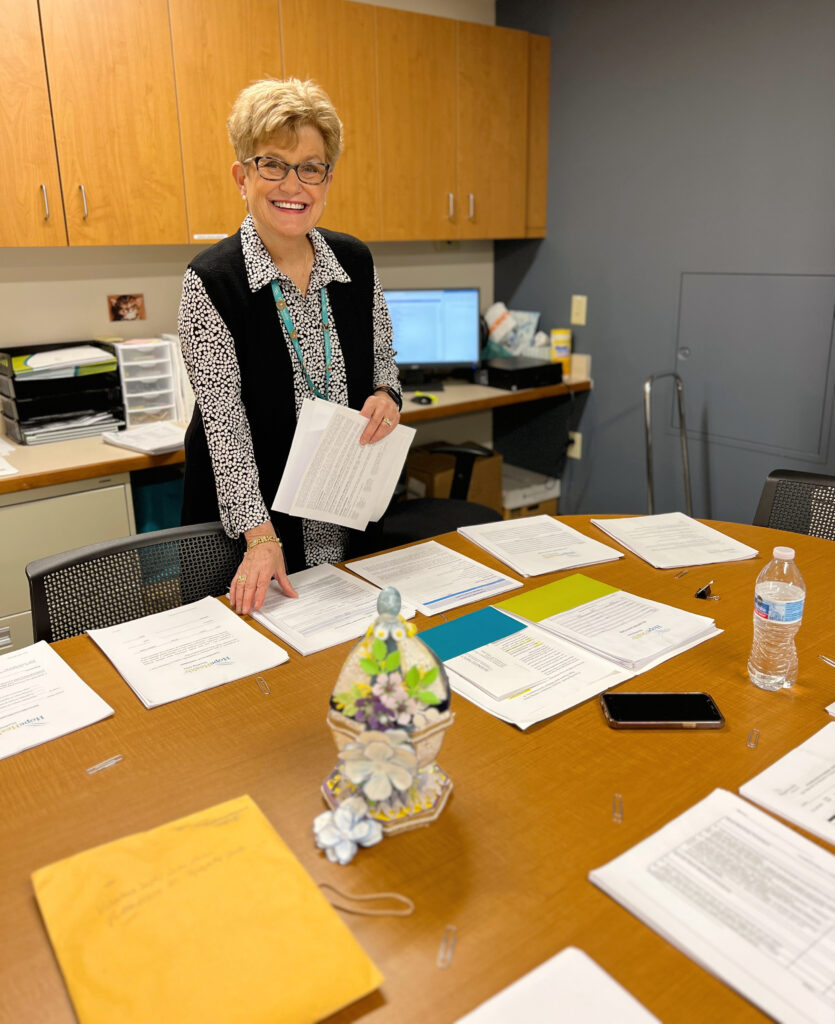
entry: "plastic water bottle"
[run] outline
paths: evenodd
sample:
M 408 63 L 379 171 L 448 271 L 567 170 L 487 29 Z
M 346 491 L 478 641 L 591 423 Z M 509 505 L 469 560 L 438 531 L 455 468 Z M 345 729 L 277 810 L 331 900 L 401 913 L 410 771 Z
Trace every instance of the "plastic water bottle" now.
M 796 552 L 792 548 L 779 546 L 774 548 L 772 559 L 759 574 L 755 586 L 753 624 L 753 644 L 748 663 L 749 677 L 754 684 L 765 690 L 776 690 L 793 685 L 797 677 L 797 656 L 794 638 L 801 624 L 806 590 L 802 576 L 794 560 Z

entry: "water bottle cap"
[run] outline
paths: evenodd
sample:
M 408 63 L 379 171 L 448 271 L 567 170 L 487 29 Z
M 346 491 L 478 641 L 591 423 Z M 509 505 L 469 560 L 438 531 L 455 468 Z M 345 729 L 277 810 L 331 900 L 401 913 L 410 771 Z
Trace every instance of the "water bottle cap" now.
M 792 561 L 795 557 L 795 551 L 793 548 L 785 546 L 778 546 L 773 549 L 773 557 L 778 560 L 783 561 Z

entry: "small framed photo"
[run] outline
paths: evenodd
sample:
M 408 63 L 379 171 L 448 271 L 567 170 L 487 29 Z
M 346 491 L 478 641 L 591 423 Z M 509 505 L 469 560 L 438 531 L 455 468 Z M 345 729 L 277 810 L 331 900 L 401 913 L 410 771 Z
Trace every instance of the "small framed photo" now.
M 109 319 L 113 321 L 123 321 L 146 320 L 146 314 L 143 294 L 124 294 L 120 295 L 108 295 Z

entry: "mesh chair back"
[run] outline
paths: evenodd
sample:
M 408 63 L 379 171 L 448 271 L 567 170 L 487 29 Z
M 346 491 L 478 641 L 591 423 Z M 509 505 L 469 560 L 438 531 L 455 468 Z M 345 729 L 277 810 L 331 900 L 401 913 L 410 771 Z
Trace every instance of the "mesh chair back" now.
M 205 597 L 225 594 L 243 555 L 245 544 L 243 538 L 234 540 L 227 537 L 220 523 L 209 523 L 157 531 L 89 546 L 34 561 L 25 568 L 29 582 L 35 640 L 55 641 L 190 603 Z
M 754 525 L 763 526 L 835 540 L 835 477 L 790 470 L 774 470 L 768 477 L 753 521 Z

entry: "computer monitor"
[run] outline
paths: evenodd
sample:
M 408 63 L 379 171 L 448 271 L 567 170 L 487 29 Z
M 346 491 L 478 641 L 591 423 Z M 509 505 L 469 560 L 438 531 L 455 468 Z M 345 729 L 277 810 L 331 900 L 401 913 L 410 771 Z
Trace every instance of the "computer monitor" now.
M 455 370 L 477 368 L 480 356 L 479 288 L 413 288 L 383 291 L 393 323 L 395 358 L 404 390 L 441 386 L 442 378 Z

